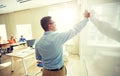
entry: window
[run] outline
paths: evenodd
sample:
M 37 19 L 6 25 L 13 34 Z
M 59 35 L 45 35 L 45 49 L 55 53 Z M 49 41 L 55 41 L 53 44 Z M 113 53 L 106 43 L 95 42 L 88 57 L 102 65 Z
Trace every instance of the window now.
M 28 41 L 28 39 L 32 39 L 32 33 L 31 28 L 31 24 L 18 24 L 17 26 L 16 24 L 17 32 L 17 39 L 19 39 L 22 34 L 23 36 L 23 37 L 27 39 Z
M 0 35 L 3 39 L 7 40 L 6 29 L 6 28 L 5 24 L 0 24 Z

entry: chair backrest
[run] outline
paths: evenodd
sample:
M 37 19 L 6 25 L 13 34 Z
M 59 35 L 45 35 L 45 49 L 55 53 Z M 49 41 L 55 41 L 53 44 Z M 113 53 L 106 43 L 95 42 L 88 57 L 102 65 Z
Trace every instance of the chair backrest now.
M 26 42 L 28 47 L 33 47 L 34 43 L 35 43 L 35 39 L 30 39 L 32 40 L 27 40 Z

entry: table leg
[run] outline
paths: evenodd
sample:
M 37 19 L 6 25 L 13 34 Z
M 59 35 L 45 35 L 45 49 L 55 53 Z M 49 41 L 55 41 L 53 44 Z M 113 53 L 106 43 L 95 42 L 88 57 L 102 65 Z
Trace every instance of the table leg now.
M 0 64 L 2 64 L 2 57 L 1 48 L 0 51 Z
M 13 57 L 11 57 L 11 72 L 14 72 L 13 67 Z
M 22 60 L 25 72 L 26 76 L 28 76 L 28 74 L 27 69 L 25 65 L 24 58 L 22 58 Z
M 0 64 L 2 64 L 2 60 L 1 53 L 0 54 Z

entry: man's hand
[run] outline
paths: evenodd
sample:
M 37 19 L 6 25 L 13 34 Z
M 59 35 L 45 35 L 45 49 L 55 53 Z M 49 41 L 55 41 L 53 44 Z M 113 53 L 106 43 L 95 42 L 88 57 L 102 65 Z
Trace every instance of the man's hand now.
M 84 17 L 89 18 L 90 17 L 90 13 L 86 10 L 85 9 L 84 16 Z

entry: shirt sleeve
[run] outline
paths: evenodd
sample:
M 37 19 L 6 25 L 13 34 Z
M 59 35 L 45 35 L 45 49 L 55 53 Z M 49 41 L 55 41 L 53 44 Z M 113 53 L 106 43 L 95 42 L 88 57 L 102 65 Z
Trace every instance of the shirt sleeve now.
M 103 21 L 101 21 L 98 19 L 93 17 L 90 19 L 92 22 L 97 28 L 100 32 L 109 37 L 115 40 L 120 42 L 120 31 L 117 29 L 113 28 L 111 24 L 107 22 Z
M 88 21 L 88 18 L 83 19 L 82 21 L 75 25 L 73 29 L 69 29 L 71 30 L 65 32 L 59 33 L 57 37 L 59 38 L 57 38 L 58 40 L 57 39 L 58 42 L 58 43 L 62 44 L 66 42 L 68 40 L 75 36 L 77 34 L 84 28 Z

